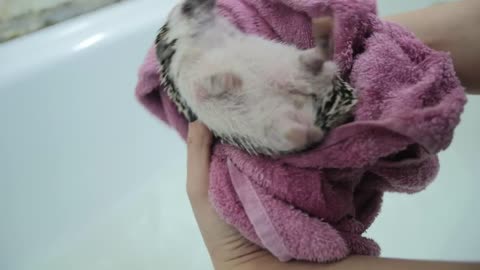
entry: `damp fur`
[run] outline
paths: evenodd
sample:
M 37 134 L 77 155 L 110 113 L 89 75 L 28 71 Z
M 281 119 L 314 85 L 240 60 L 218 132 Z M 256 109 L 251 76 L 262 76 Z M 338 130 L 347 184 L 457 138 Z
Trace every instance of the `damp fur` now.
M 331 44 L 328 36 L 318 40 L 319 46 L 309 50 L 301 50 L 293 46 L 271 41 L 258 36 L 245 34 L 217 13 L 214 0 L 186 0 L 177 5 L 170 13 L 167 22 L 162 28 L 156 40 L 157 55 L 162 67 L 162 79 L 171 99 L 176 103 L 179 110 L 189 121 L 200 120 L 225 142 L 239 146 L 253 154 L 276 155 L 301 151 L 321 142 L 328 130 L 346 121 L 355 102 L 354 89 L 347 88 L 339 92 L 334 86 L 342 82 L 337 76 L 337 68 L 334 62 L 330 60 L 330 48 L 324 44 Z

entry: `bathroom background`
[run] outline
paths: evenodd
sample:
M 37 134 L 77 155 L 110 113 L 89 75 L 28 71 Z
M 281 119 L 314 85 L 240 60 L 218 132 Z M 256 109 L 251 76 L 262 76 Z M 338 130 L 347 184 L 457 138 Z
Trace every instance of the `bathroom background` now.
M 182 270 L 213 269 L 195 222 L 185 191 L 185 146 L 176 133 L 148 115 L 136 101 L 133 94 L 137 78 L 137 70 L 167 13 L 177 0 L 0 0 L 0 270 Z M 445 260 L 480 260 L 480 213 L 478 170 L 480 97 L 471 97 L 452 146 L 440 156 L 442 168 L 439 176 L 427 190 L 416 195 L 389 194 L 385 197 L 383 211 L 367 235 L 380 242 L 385 257 Z M 380 15 L 388 15 L 444 2 L 440 0 L 378 0 Z
M 0 0 L 0 42 L 6 41 L 11 39 L 62 21 L 116 2 L 125 1 L 123 0 L 34 0 Z
M 34 0 L 0 0 L 0 43 L 29 33 L 57 23 L 88 12 L 104 7 L 117 2 L 128 1 L 126 0 Z M 414 5 L 405 5 L 404 1 L 386 0 L 379 3 L 382 6 L 388 7 L 387 12 L 391 10 L 404 11 L 406 8 Z M 451 0 L 417 0 L 414 6 L 418 7 L 442 2 L 453 1 Z M 132 2 L 137 0 L 128 0 Z

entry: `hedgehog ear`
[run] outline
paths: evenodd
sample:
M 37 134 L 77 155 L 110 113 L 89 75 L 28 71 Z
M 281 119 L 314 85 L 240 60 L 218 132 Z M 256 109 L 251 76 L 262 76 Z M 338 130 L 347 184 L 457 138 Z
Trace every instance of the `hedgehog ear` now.
M 196 94 L 197 99 L 201 102 L 207 99 L 215 99 L 219 98 L 222 99 L 226 98 L 228 94 L 230 94 L 235 91 L 242 89 L 243 83 L 241 77 L 234 73 L 228 72 L 221 73 L 217 73 L 206 77 L 197 83 Z
M 236 90 L 242 88 L 243 84 L 241 77 L 234 73 L 230 72 L 224 72 L 222 73 L 217 73 L 213 75 L 208 77 L 206 81 L 208 85 L 208 89 L 210 90 L 210 94 L 217 96 L 225 92 Z

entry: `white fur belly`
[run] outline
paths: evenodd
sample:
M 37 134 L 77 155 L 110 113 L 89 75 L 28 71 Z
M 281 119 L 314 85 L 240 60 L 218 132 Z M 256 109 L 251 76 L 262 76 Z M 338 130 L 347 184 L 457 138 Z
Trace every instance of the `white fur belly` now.
M 316 113 L 312 99 L 293 96 L 289 93 L 298 85 L 307 84 L 299 80 L 298 57 L 292 49 L 288 47 L 283 57 L 279 59 L 273 55 L 257 53 L 258 58 L 247 55 L 242 56 L 232 53 L 220 52 L 213 52 L 198 62 L 198 66 L 191 65 L 188 73 L 184 70 L 183 74 L 191 74 L 189 86 L 184 83 L 179 89 L 183 89 L 185 98 L 199 118 L 215 133 L 224 137 L 228 136 L 246 138 L 253 145 L 278 152 L 287 152 L 300 147 L 307 143 L 308 138 L 294 138 L 302 136 L 294 135 L 297 130 L 315 129 L 314 136 L 318 136 L 321 132 L 314 126 Z M 242 82 L 241 87 L 225 93 L 219 98 L 214 98 L 202 100 L 198 98 L 198 84 L 194 82 L 217 74 L 226 72 L 236 74 Z

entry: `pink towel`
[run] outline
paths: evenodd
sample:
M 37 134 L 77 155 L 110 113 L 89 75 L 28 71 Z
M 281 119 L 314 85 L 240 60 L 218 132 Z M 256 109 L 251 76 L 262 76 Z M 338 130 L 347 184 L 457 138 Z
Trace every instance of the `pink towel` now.
M 412 193 L 423 190 L 435 177 L 439 168 L 437 153 L 449 145 L 466 101 L 464 90 L 456 76 L 448 54 L 431 50 L 403 28 L 380 20 L 376 15 L 375 0 L 218 0 L 219 11 L 245 32 L 296 45 L 301 49 L 314 46 L 311 34 L 311 18 L 329 14 L 335 18 L 335 59 L 341 68 L 342 75 L 359 91 L 360 99 L 353 122 L 331 131 L 322 145 L 310 151 L 275 160 L 264 157 L 253 157 L 231 146 L 218 144 L 214 147 L 210 173 L 210 199 L 219 215 L 251 241 L 266 249 L 283 261 L 292 259 L 325 262 L 339 260 L 351 254 L 379 255 L 379 248 L 375 241 L 361 237 L 378 214 L 384 191 Z M 187 123 L 178 112 L 159 84 L 158 64 L 152 48 L 141 68 L 136 93 L 139 100 L 155 115 L 176 129 L 184 139 L 187 133 Z M 391 228 L 393 233 L 402 228 Z

